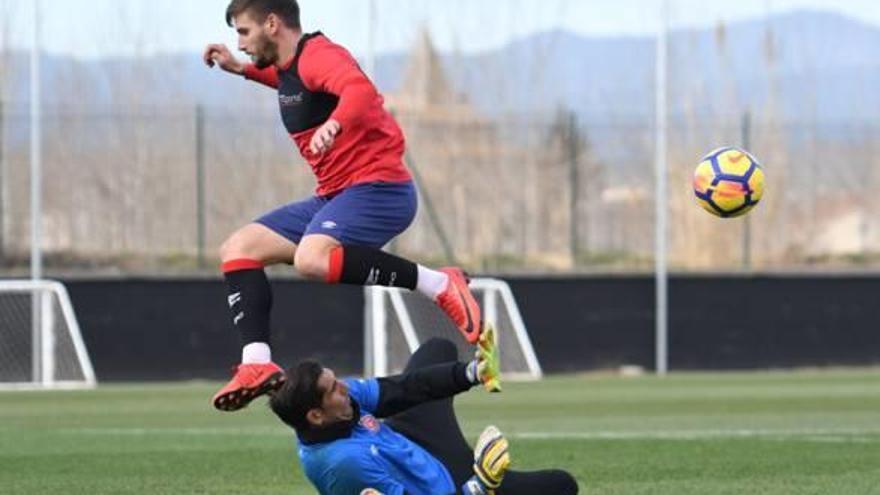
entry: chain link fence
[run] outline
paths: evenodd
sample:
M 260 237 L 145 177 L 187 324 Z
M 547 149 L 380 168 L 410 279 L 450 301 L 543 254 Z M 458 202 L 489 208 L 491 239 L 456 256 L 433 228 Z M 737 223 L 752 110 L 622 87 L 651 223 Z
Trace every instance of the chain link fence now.
M 404 33 L 409 51 L 381 55 L 370 62 L 377 84 L 407 135 L 407 163 L 417 176 L 421 204 L 415 224 L 387 248 L 428 265 L 456 261 L 477 272 L 526 272 L 647 271 L 653 268 L 654 222 L 653 36 L 583 36 L 552 29 L 477 53 L 444 52 L 433 45 L 431 31 L 412 24 Z M 673 29 L 670 40 L 669 192 L 670 268 L 696 271 L 877 269 L 880 265 L 880 198 L 875 192 L 880 186 L 880 121 L 873 81 L 880 81 L 880 68 L 858 55 L 880 37 L 880 28 L 834 14 L 782 14 L 755 20 L 720 21 L 713 27 Z M 196 53 L 179 57 L 150 55 L 83 61 L 59 55 L 45 56 L 43 132 L 43 246 L 48 270 L 137 274 L 214 272 L 222 239 L 263 212 L 312 193 L 315 182 L 280 123 L 271 91 L 201 67 Z M 9 47 L 9 16 L 0 37 L 0 268 L 5 273 L 26 272 L 30 237 L 27 87 L 27 56 Z M 742 219 L 719 220 L 703 212 L 693 201 L 690 176 L 701 156 L 721 145 L 745 145 L 764 165 L 768 183 L 762 204 Z M 388 27 L 396 15 L 415 15 L 396 2 L 376 2 L 376 23 Z M 850 49 L 841 57 L 827 56 L 815 34 L 827 31 Z M 512 29 L 519 2 L 511 2 L 495 29 Z M 561 16 L 582 5 L 556 1 L 544 14 Z M 440 39 L 454 38 L 463 28 L 451 23 Z
M 215 267 L 216 248 L 231 231 L 275 206 L 312 194 L 314 179 L 273 116 L 243 107 L 239 109 L 191 107 L 92 111 L 84 108 L 54 109 L 44 115 L 43 244 L 49 268 L 102 268 L 133 273 Z M 440 119 L 401 112 L 397 115 L 408 137 L 408 163 L 419 179 L 421 207 L 414 225 L 388 248 L 429 264 L 447 262 L 449 253 L 470 268 L 488 271 L 644 270 L 651 268 L 653 244 L 653 133 L 646 125 L 592 127 L 561 111 L 555 115 L 530 115 L 492 119 Z M 880 126 L 744 123 L 742 116 L 708 126 L 702 121 L 670 127 L 670 263 L 684 270 L 794 269 L 812 267 L 876 267 L 880 250 L 877 189 L 880 183 L 877 160 Z M 763 203 L 745 218 L 720 220 L 710 216 L 694 205 L 689 179 L 696 162 L 712 145 L 745 142 L 765 166 L 769 186 Z M 0 248 L 6 269 L 26 262 L 30 239 L 28 141 L 8 137 L 27 134 L 28 117 L 20 113 L 3 112 L 5 136 L 0 173 Z

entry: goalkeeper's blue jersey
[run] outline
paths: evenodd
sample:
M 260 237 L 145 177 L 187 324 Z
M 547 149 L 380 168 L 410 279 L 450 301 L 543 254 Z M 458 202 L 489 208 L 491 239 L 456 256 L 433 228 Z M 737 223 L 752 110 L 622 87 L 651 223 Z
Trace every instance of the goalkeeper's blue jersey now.
M 322 495 L 356 495 L 366 488 L 373 488 L 386 495 L 448 495 L 456 492 L 450 473 L 441 462 L 421 447 L 374 417 L 371 413 L 376 409 L 379 399 L 379 385 L 376 379 L 346 379 L 350 397 L 360 405 L 360 419 L 353 429 L 350 436 L 324 443 L 306 444 L 300 442 L 299 455 L 305 474 Z

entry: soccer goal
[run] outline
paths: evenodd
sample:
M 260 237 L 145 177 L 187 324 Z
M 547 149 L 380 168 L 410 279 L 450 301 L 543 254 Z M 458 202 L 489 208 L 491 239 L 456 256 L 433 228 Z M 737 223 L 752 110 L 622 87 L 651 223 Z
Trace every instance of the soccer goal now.
M 365 288 L 365 340 L 364 371 L 367 376 L 384 376 L 402 371 L 409 357 L 421 343 L 432 337 L 445 337 L 458 345 L 460 359 L 470 359 L 474 351 L 474 347 L 468 344 L 445 314 L 432 302 L 420 294 L 396 288 L 371 286 Z M 496 327 L 502 373 L 506 379 L 539 379 L 543 374 L 509 284 L 501 280 L 485 278 L 471 279 L 470 287 L 481 306 L 484 321 Z
M 96 379 L 66 288 L 59 282 L 42 280 L 0 280 L 0 389 L 87 388 L 95 387 Z

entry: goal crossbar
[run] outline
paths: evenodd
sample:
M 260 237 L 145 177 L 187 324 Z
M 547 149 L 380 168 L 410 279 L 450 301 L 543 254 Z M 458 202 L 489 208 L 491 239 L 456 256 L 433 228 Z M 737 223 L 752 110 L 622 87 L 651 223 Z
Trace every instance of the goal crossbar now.
M 365 320 L 364 371 L 369 376 L 383 376 L 389 374 L 389 339 L 388 328 L 394 324 L 400 331 L 410 354 L 416 351 L 421 343 L 418 330 L 404 297 L 407 291 L 397 288 L 371 286 L 365 288 Z M 475 278 L 470 281 L 470 289 L 483 294 L 481 307 L 484 323 L 498 327 L 499 317 L 499 310 L 506 312 L 506 319 L 510 323 L 508 331 L 512 331 L 525 364 L 524 370 L 512 372 L 507 370 L 504 374 L 505 378 L 516 379 L 539 379 L 543 374 L 517 303 L 509 286 L 504 280 L 485 278 Z M 505 335 L 499 338 L 509 338 Z

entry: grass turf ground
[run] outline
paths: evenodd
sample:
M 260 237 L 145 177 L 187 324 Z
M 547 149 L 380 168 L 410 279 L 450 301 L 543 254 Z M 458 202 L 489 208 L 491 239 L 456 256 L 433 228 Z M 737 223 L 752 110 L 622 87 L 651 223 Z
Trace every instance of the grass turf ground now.
M 714 495 L 719 494 L 880 494 L 880 369 L 781 373 L 674 374 L 667 377 L 557 376 L 538 383 L 509 383 L 501 396 L 474 391 L 457 399 L 458 414 L 468 437 L 472 440 L 485 424 L 495 423 L 510 436 L 516 468 L 562 467 L 574 473 L 584 494 Z M 107 385 L 93 391 L 0 392 L 0 494 L 286 494 L 313 493 L 297 465 L 292 437 L 260 400 L 236 414 L 214 412 L 208 402 L 218 384 L 188 383 L 149 385 Z

